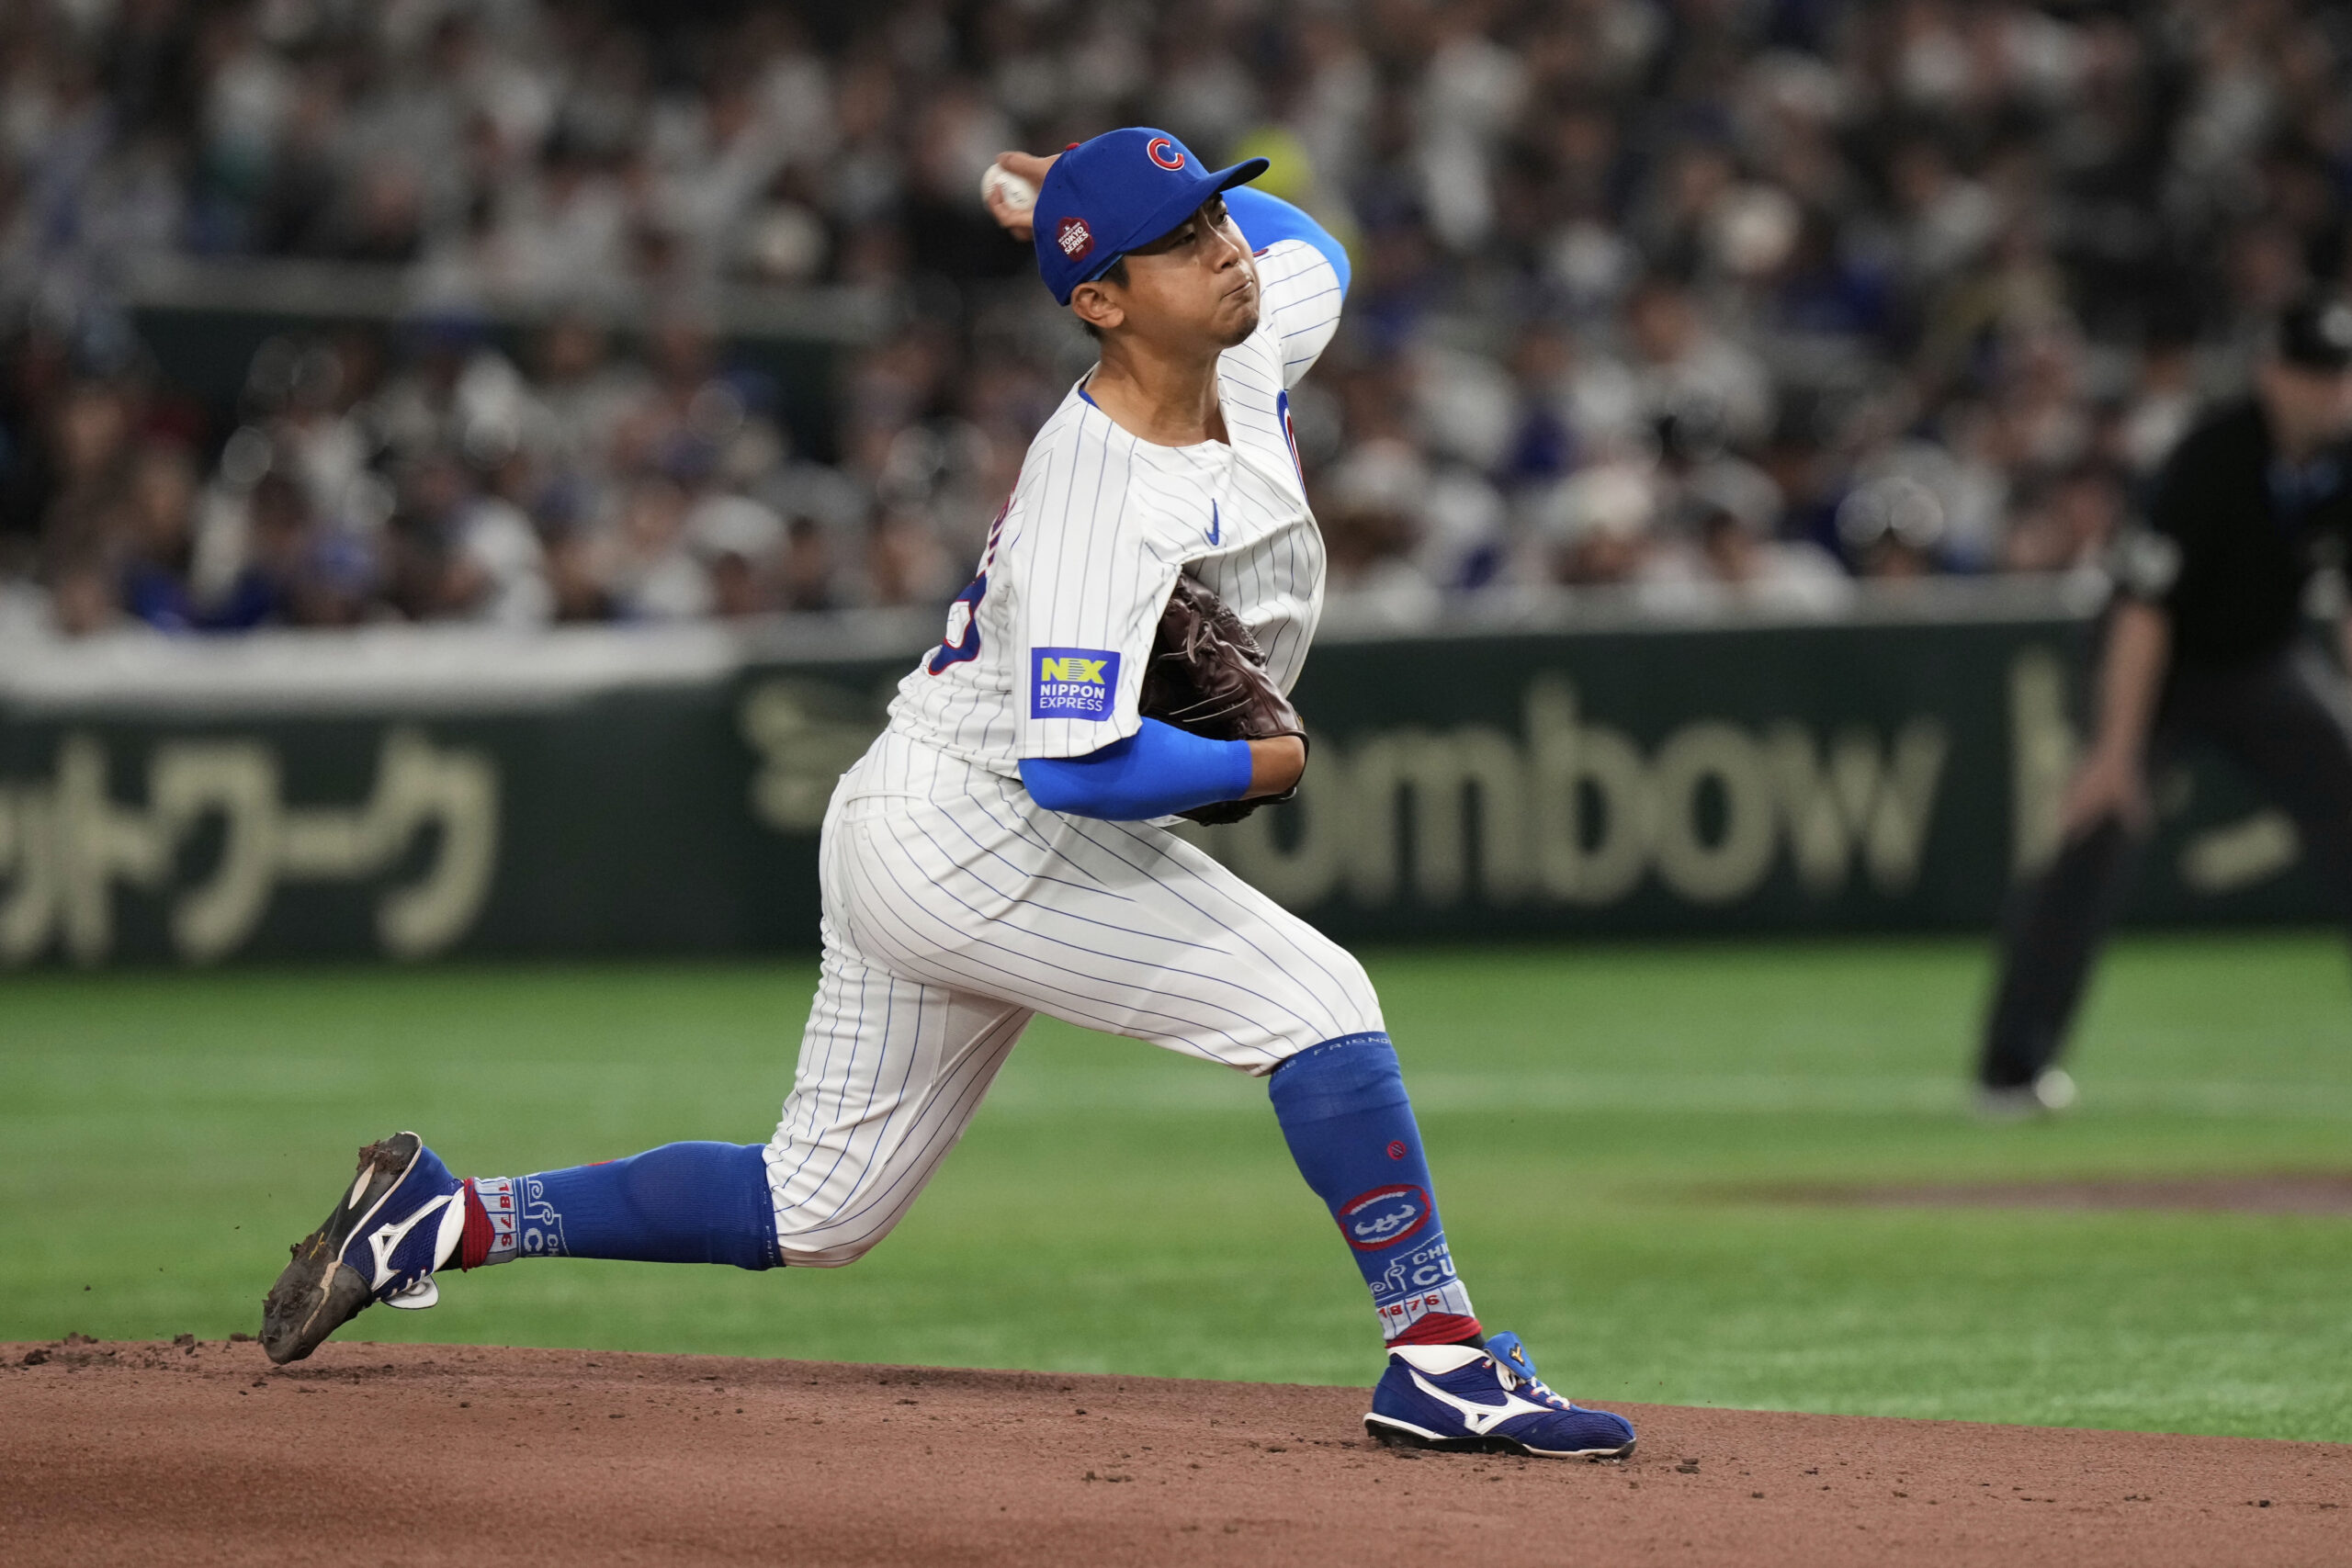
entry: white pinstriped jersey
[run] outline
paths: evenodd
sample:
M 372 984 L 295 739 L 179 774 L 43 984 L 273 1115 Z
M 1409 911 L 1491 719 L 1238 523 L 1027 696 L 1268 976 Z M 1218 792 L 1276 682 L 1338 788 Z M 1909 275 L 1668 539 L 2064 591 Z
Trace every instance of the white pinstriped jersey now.
M 1016 777 L 1020 759 L 1082 756 L 1137 730 L 1136 699 L 1156 626 L 1179 573 L 1189 570 L 1248 624 L 1268 655 L 1270 671 L 1286 692 L 1295 681 L 1322 609 L 1325 555 L 1306 496 L 1288 412 L 1288 391 L 1313 364 L 1336 330 L 1343 291 L 1329 260 L 1305 241 L 1283 240 L 1256 254 L 1262 313 L 1256 332 L 1219 357 L 1218 386 L 1229 442 L 1164 447 L 1126 433 L 1075 386 L 1032 443 L 1012 496 L 990 531 L 975 580 L 952 607 L 944 640 L 902 682 L 890 709 L 889 730 L 969 763 Z
M 1264 299 L 1260 330 L 1220 359 L 1219 389 L 1231 444 L 1168 448 L 1140 443 L 1074 391 L 1038 436 L 944 640 L 901 684 L 888 728 L 836 788 L 820 840 L 824 961 L 791 1092 L 765 1155 L 782 1257 L 796 1267 L 848 1264 L 890 1232 L 960 1136 L 1031 1018 L 1040 1012 L 1261 1076 L 1317 1043 L 1385 1030 L 1375 989 L 1353 957 L 1196 846 L 1159 827 L 1047 811 L 1023 786 L 1019 759 L 1084 754 L 1135 730 L 1141 667 L 1177 572 L 1191 570 L 1254 628 L 1285 689 L 1295 679 L 1320 612 L 1324 557 L 1287 433 L 1286 393 L 1332 336 L 1341 292 L 1330 262 L 1305 242 L 1280 242 L 1257 257 Z M 1374 1288 L 1385 1335 L 1393 1337 L 1428 1311 L 1471 1312 L 1456 1281 L 1405 1298 Z

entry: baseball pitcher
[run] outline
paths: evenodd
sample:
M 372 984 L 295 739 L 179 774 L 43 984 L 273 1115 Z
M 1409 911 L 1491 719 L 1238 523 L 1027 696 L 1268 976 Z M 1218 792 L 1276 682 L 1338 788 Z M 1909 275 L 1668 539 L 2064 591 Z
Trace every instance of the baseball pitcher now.
M 1172 135 L 1138 127 L 1106 133 L 1049 160 L 1003 154 L 988 197 L 1001 223 L 1032 238 L 1045 286 L 1100 343 L 1100 358 L 1040 431 L 942 637 L 900 683 L 885 732 L 838 784 L 821 834 L 822 975 L 780 1122 L 765 1144 L 676 1143 L 608 1163 L 521 1176 L 458 1179 L 411 1132 L 371 1145 L 325 1224 L 301 1244 L 265 1303 L 264 1345 L 277 1362 L 299 1359 L 366 1306 L 430 1307 L 443 1271 L 561 1256 L 799 1268 L 850 1265 L 890 1232 L 960 1135 L 1032 1017 L 1041 1012 L 1261 1077 L 1304 1179 L 1328 1205 L 1367 1285 L 1388 1354 L 1365 1426 L 1391 1444 L 1555 1456 L 1617 1457 L 1634 1446 L 1630 1424 L 1551 1393 L 1513 1334 L 1486 1335 L 1450 1254 L 1415 1121 L 1374 988 L 1353 957 L 1167 829 L 1180 816 L 1223 821 L 1292 790 L 1308 762 L 1303 727 L 1288 700 L 1323 604 L 1324 555 L 1290 431 L 1289 392 L 1333 336 L 1351 273 L 1343 249 L 1297 209 L 1250 187 L 1264 160 L 1209 171 Z

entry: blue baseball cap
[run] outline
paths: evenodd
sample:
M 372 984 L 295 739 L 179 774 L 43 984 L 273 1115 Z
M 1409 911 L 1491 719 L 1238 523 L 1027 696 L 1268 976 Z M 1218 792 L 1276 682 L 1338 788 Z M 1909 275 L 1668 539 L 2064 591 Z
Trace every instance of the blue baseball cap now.
M 1269 166 L 1267 159 L 1255 157 L 1211 173 L 1171 134 L 1151 128 L 1128 128 L 1103 133 L 1066 152 L 1050 166 L 1035 207 L 1034 242 L 1042 277 L 1057 302 L 1067 306 L 1077 285 L 1101 276 L 1124 254 L 1170 231 L 1215 194 L 1259 177 Z

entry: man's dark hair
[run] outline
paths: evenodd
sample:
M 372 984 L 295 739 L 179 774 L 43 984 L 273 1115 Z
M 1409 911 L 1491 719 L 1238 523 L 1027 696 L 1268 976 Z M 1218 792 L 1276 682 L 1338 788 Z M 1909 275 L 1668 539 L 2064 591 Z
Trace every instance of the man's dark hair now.
M 1124 254 L 1113 262 L 1112 265 L 1097 278 L 1088 281 L 1107 281 L 1120 288 L 1127 287 L 1128 277 L 1125 263 L 1126 258 Z M 1081 320 L 1080 324 L 1089 336 L 1100 343 L 1102 335 L 1100 330 L 1091 323 Z

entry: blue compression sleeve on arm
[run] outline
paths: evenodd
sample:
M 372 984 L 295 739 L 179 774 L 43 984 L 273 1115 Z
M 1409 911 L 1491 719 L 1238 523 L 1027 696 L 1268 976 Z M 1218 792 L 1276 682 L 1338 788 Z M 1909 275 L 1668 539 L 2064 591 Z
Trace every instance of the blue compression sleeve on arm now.
M 1248 186 L 1238 186 L 1223 192 L 1230 214 L 1252 247 L 1261 249 L 1283 239 L 1300 239 L 1320 251 L 1334 268 L 1343 295 L 1351 282 L 1351 265 L 1345 250 L 1339 242 L 1297 206 Z
M 1217 740 L 1196 736 L 1156 719 L 1144 717 L 1137 733 L 1078 759 L 1022 759 L 1019 764 L 1023 782 L 1038 804 L 1052 810 L 1113 821 L 1147 820 L 1246 795 L 1253 769 L 1247 740 Z

